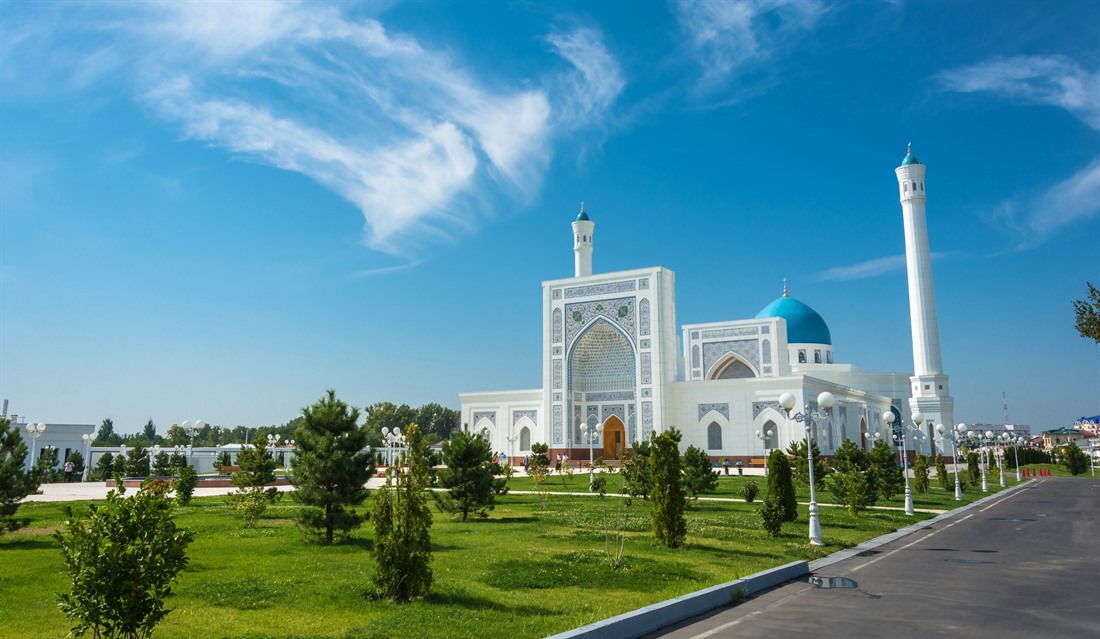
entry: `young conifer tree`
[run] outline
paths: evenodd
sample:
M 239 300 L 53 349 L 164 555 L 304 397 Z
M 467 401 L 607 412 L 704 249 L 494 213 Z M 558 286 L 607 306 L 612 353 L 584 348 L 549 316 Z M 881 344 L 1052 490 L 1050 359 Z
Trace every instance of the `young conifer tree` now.
M 427 447 L 417 424 L 413 423 L 406 429 L 407 455 L 407 469 L 391 468 L 388 473 L 387 484 L 377 491 L 374 506 L 374 522 L 375 534 L 373 553 L 378 564 L 374 578 L 381 595 L 394 602 L 404 602 L 425 597 L 430 589 L 433 577 L 431 565 L 432 555 L 430 532 L 432 517 L 426 492 L 429 480 L 429 473 Z
M 783 507 L 783 521 L 795 521 L 797 517 L 797 505 L 792 476 L 791 463 L 785 452 L 775 448 L 768 457 L 767 500 Z
M 331 544 L 337 532 L 344 534 L 359 526 L 365 518 L 354 511 L 351 507 L 361 504 L 369 494 L 364 485 L 375 472 L 373 457 L 367 449 L 367 431 L 358 425 L 359 411 L 336 398 L 334 390 L 328 390 L 326 396 L 311 406 L 303 409 L 303 421 L 295 431 L 296 449 L 293 482 L 295 486 L 294 498 L 305 506 L 298 518 L 299 526 L 309 535 L 326 544 Z
M 17 428 L 12 426 L 8 418 L 0 418 L 0 535 L 6 530 L 15 530 L 25 525 L 29 520 L 16 518 L 15 514 L 23 498 L 37 490 L 40 484 L 40 475 L 35 468 L 29 472 L 25 471 L 28 448 Z
M 447 489 L 447 493 L 432 493 L 441 509 L 450 513 L 459 515 L 464 523 L 472 513 L 484 518 L 495 507 L 495 496 L 507 493 L 506 479 L 498 476 L 500 466 L 494 462 L 489 440 L 461 431 L 453 434 L 442 446 L 443 462 L 447 467 L 439 475 L 440 486 Z
M 655 536 L 658 542 L 670 548 L 680 547 L 684 543 L 686 536 L 686 521 L 684 513 L 686 506 L 686 497 L 681 476 L 681 465 L 679 447 L 681 433 L 673 427 L 669 430 L 652 436 L 650 463 L 652 486 L 651 498 L 652 504 L 652 518 Z

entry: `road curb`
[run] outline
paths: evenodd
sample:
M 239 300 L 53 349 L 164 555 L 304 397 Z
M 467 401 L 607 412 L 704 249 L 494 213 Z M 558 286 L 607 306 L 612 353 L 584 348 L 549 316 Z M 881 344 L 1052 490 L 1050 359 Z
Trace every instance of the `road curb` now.
M 971 510 L 997 498 L 1003 497 L 1023 488 L 1037 484 L 1029 481 L 1017 484 L 999 492 L 925 520 L 810 562 L 798 561 L 694 592 L 551 636 L 546 639 L 635 639 L 663 628 L 729 605 L 745 597 L 783 584 L 862 553 L 866 552 Z

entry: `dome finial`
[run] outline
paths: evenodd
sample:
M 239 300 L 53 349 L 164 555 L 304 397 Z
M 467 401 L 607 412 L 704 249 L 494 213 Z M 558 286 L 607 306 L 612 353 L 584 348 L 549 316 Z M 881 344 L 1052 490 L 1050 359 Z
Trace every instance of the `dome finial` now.
M 786 278 L 783 278 L 783 297 L 789 297 L 788 292 L 787 286 L 787 282 Z
M 584 202 L 582 200 L 580 207 L 580 211 L 575 221 L 591 221 L 585 210 L 584 206 Z
M 911 142 L 910 142 L 908 143 L 907 144 L 907 154 L 911 154 Z M 582 207 L 583 209 L 583 205 L 582 203 Z
M 580 207 L 580 212 L 583 213 L 585 212 L 584 206 L 584 202 L 582 201 L 581 200 Z

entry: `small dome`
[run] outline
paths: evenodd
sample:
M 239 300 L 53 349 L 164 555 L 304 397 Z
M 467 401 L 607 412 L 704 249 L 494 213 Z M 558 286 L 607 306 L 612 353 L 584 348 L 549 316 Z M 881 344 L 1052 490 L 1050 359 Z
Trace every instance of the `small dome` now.
M 576 219 L 576 221 L 590 221 L 590 219 L 586 212 L 582 208 L 579 214 Z
M 906 166 L 914 164 L 920 164 L 919 160 L 911 153 L 911 144 L 907 149 L 907 155 L 903 159 L 902 166 Z
M 806 304 L 794 298 L 784 295 L 768 305 L 757 314 L 756 318 L 780 317 L 786 320 L 788 343 L 807 343 L 831 345 L 831 336 L 828 326 L 820 315 Z

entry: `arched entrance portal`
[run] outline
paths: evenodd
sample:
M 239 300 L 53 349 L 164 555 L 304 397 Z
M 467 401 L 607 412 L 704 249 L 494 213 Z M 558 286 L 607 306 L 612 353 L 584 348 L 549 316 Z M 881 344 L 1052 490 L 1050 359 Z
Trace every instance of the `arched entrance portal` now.
M 622 421 L 617 416 L 612 415 L 605 421 L 603 431 L 603 446 L 602 455 L 605 460 L 620 458 L 625 447 L 626 440 L 625 427 Z

